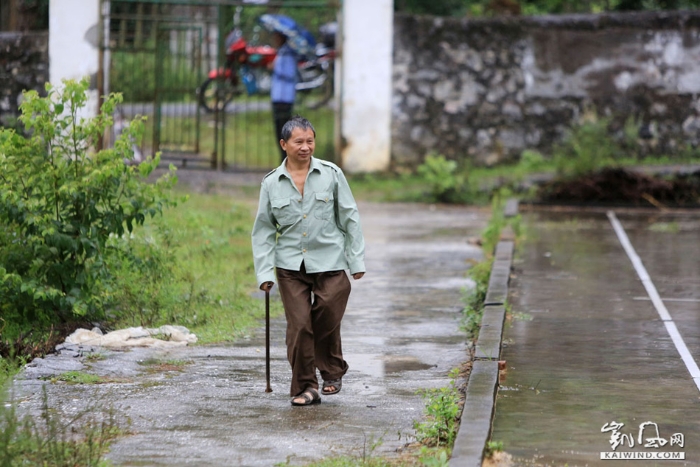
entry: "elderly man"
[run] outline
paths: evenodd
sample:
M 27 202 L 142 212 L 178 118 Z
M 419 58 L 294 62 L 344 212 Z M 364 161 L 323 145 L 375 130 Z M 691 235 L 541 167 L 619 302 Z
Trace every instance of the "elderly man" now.
M 275 272 L 287 322 L 286 340 L 288 360 L 292 368 L 292 379 L 290 393 L 292 405 L 310 405 L 321 401 L 316 373 L 317 367 L 323 379 L 322 395 L 338 394 L 342 386 L 342 378 L 349 368 L 342 355 L 340 328 L 351 288 L 345 269 L 357 280 L 364 276 L 364 243 L 357 206 L 343 172 L 336 165 L 313 157 L 316 133 L 310 121 L 296 115 L 283 126 L 280 144 L 287 156 L 279 167 L 266 175 L 262 183 L 258 210 L 252 233 L 253 254 L 258 283 L 262 290 L 269 291 L 275 282 Z

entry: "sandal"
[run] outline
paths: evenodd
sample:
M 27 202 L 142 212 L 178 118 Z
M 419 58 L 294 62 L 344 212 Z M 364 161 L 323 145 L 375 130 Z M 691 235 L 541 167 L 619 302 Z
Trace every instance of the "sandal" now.
M 321 402 L 321 398 L 317 390 L 313 388 L 308 388 L 300 394 L 292 398 L 291 403 L 294 406 L 303 406 L 310 405 Z M 295 399 L 304 399 L 304 402 L 295 402 Z
M 324 381 L 322 390 L 322 394 L 327 395 L 331 395 L 340 392 L 342 385 L 342 378 L 335 379 L 337 380 L 332 380 Z M 327 389 L 334 386 L 335 390 L 329 390 Z

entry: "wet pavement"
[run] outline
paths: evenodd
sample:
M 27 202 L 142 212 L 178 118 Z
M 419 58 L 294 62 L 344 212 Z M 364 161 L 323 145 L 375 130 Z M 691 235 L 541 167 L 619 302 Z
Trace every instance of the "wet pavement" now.
M 167 350 L 137 349 L 125 352 L 103 351 L 105 358 L 92 360 L 71 357 L 49 358 L 39 366 L 28 368 L 15 388 L 21 409 L 37 411 L 41 404 L 41 386 L 46 387 L 50 405 L 67 413 L 75 413 L 90 403 L 117 408 L 122 417 L 130 419 L 129 433 L 115 442 L 108 457 L 117 466 L 169 466 L 192 465 L 221 466 L 268 466 L 287 463 L 299 465 L 333 455 L 391 455 L 414 438 L 414 421 L 421 419 L 424 403 L 417 390 L 447 386 L 449 372 L 468 359 L 465 334 L 459 329 L 462 289 L 472 285 L 465 275 L 469 266 L 483 257 L 479 248 L 467 244 L 467 237 L 479 235 L 485 225 L 489 212 L 468 208 L 407 205 L 361 204 L 360 208 L 367 245 L 367 275 L 354 284 L 342 331 L 345 357 L 350 366 L 340 395 L 324 396 L 321 404 L 310 407 L 291 407 L 288 396 L 290 371 L 286 358 L 283 318 L 272 320 L 272 393 L 265 393 L 264 332 L 261 328 L 249 339 L 233 345 L 197 346 Z M 38 377 L 76 369 L 112 378 L 112 383 L 95 385 L 73 385 L 46 382 Z
M 491 440 L 503 442 L 504 450 L 515 458 L 510 465 L 597 466 L 611 465 L 611 460 L 601 460 L 601 452 L 634 452 L 647 457 L 659 452 L 684 452 L 686 461 L 653 460 L 615 461 L 612 465 L 700 465 L 700 392 L 604 211 L 594 212 L 530 212 L 523 215 L 526 239 L 518 245 L 510 285 L 510 316 L 504 332 L 502 356 L 507 362 L 507 373 L 501 379 Z M 700 242 L 700 212 L 667 213 L 643 211 L 616 212 L 618 218 L 695 362 L 700 361 L 700 265 L 698 253 Z M 616 430 L 624 444 L 612 447 L 612 422 L 625 423 Z M 658 428 L 658 436 L 653 425 L 639 426 L 652 421 Z M 666 444 L 659 449 L 644 444 Z M 645 428 L 640 442 L 640 428 Z

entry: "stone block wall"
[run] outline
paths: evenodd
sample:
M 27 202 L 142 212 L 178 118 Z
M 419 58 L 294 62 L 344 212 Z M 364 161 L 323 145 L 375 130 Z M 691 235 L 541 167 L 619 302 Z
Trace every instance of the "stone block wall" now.
M 16 119 L 19 114 L 19 105 L 21 101 L 23 90 L 35 90 L 45 96 L 45 90 L 44 86 L 48 79 L 49 70 L 48 37 L 48 32 L 29 33 L 0 32 L 0 126 L 15 127 Z
M 638 129 L 639 143 L 649 152 L 672 154 L 685 146 L 700 144 L 700 11 L 688 11 L 482 19 L 474 20 L 396 15 L 394 22 L 394 53 L 392 119 L 392 163 L 399 166 L 416 166 L 432 150 L 454 159 L 469 158 L 478 166 L 516 160 L 524 149 L 535 149 L 547 154 L 554 144 L 564 138 L 568 129 L 590 112 L 612 117 L 612 130 L 621 133 L 625 122 L 633 121 Z

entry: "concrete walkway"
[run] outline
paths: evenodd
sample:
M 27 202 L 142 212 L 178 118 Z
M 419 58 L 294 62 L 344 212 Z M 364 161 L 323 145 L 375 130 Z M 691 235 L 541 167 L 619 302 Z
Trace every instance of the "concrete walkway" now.
M 612 464 L 600 454 L 614 452 L 619 456 L 663 456 L 670 452 L 682 452 L 686 459 L 671 463 L 642 457 L 632 461 L 616 461 L 624 465 L 700 465 L 700 390 L 668 329 L 674 327 L 687 345 L 690 361 L 700 361 L 700 338 L 698 324 L 700 313 L 700 273 L 697 250 L 700 240 L 700 214 L 688 210 L 682 213 L 641 211 L 617 212 L 619 220 L 648 275 L 644 282 L 627 255 L 605 211 L 578 212 L 533 212 L 524 214 L 526 240 L 519 245 L 510 284 L 511 320 L 505 329 L 502 356 L 508 363 L 498 393 L 492 439 L 501 443 L 514 460 L 500 465 L 557 466 L 604 466 Z M 662 318 L 643 283 L 653 284 L 670 316 Z M 650 438 L 662 438 L 660 447 L 647 446 Z M 683 445 L 672 438 L 675 433 L 684 435 Z M 614 431 L 613 422 L 625 424 Z
M 283 319 L 274 320 L 272 327 L 272 393 L 265 393 L 264 334 L 262 329 L 247 341 L 225 346 L 198 346 L 168 350 L 135 349 L 127 352 L 105 352 L 105 360 L 92 361 L 67 355 L 48 358 L 39 365 L 27 369 L 16 386 L 21 409 L 37 411 L 41 404 L 41 386 L 47 389 L 50 404 L 66 413 L 78 412 L 90 402 L 117 408 L 120 414 L 131 419 L 130 434 L 115 442 L 108 457 L 116 466 L 171 466 L 190 465 L 223 466 L 268 466 L 288 462 L 295 466 L 334 455 L 391 455 L 414 438 L 414 421 L 421 419 L 424 403 L 417 390 L 447 386 L 449 371 L 467 360 L 466 337 L 459 327 L 462 289 L 471 285 L 465 274 L 471 262 L 481 260 L 481 249 L 468 245 L 467 237 L 480 235 L 489 213 L 469 208 L 410 205 L 360 204 L 360 208 L 367 245 L 367 275 L 361 281 L 353 281 L 353 291 L 343 326 L 345 356 L 350 365 L 341 394 L 323 397 L 323 403 L 310 407 L 291 407 L 288 395 L 290 371 L 285 356 Z M 111 377 L 114 383 L 95 385 L 69 385 L 37 379 L 48 374 L 59 374 L 71 368 Z M 166 371 L 167 366 L 147 365 L 154 362 L 187 362 L 180 371 Z

